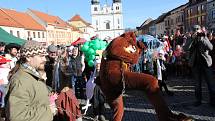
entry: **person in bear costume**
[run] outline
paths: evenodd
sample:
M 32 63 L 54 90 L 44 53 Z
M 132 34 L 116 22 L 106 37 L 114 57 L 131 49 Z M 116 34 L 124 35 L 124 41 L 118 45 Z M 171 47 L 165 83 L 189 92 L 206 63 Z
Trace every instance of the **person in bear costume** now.
M 145 47 L 143 43 L 139 41 L 136 42 L 136 37 L 134 32 L 127 32 L 116 38 L 111 42 L 103 53 L 102 61 L 101 63 L 100 78 L 97 78 L 96 82 L 100 87 L 106 98 L 108 103 L 113 110 L 113 121 L 121 121 L 123 117 L 124 112 L 123 103 L 123 99 L 122 95 L 124 91 L 125 87 L 131 89 L 144 90 L 149 100 L 154 107 L 158 117 L 159 121 L 191 121 L 193 119 L 181 113 L 179 114 L 174 114 L 168 107 L 165 101 L 161 95 L 160 96 L 160 91 L 157 79 L 151 75 L 142 73 L 130 72 L 130 65 L 137 63 L 137 62 L 142 51 Z

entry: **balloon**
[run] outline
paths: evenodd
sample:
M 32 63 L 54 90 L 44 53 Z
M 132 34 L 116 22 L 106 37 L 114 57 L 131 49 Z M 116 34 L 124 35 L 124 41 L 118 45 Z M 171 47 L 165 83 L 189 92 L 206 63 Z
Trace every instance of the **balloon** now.
M 89 43 L 88 41 L 84 43 L 84 45 L 89 46 L 90 41 Z
M 81 49 L 81 51 L 85 52 L 88 51 L 89 47 L 90 46 L 84 45 L 83 45 Z
M 93 40 L 89 43 L 91 44 L 95 44 L 96 42 L 96 40 Z
M 87 53 L 90 55 L 95 55 L 95 50 L 91 48 L 89 48 Z
M 95 59 L 95 55 L 90 55 L 89 58 L 89 60 L 94 60 Z
M 89 47 L 93 48 L 93 47 L 95 44 L 96 43 L 91 41 L 89 44 Z
M 94 62 L 93 60 L 89 60 L 88 63 L 88 64 L 91 68 L 92 66 L 93 68 Z
M 101 47 L 100 42 L 98 41 L 94 44 L 93 49 L 95 50 L 99 50 Z

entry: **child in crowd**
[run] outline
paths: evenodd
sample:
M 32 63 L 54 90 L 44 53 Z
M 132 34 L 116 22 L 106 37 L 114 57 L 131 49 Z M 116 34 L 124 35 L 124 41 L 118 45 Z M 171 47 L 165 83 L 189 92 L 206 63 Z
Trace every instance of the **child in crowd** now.
M 170 96 L 173 96 L 174 94 L 173 92 L 169 91 L 166 84 L 167 78 L 167 72 L 165 64 L 166 62 L 166 58 L 164 56 L 165 54 L 163 50 L 160 50 L 158 54 L 158 56 L 155 61 L 154 66 L 154 70 L 156 77 L 157 77 L 159 86 L 161 91 L 162 91 L 163 87 L 164 88 L 166 93 Z

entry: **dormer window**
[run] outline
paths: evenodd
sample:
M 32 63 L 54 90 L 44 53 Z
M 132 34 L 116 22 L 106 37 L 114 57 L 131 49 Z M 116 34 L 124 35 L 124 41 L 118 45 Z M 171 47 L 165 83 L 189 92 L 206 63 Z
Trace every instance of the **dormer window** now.
M 55 21 L 55 24 L 61 24 L 57 21 Z

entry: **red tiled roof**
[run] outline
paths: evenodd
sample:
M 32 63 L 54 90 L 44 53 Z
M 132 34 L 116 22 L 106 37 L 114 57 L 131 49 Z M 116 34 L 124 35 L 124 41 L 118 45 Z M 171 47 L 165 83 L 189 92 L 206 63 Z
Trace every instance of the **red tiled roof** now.
M 2 10 L 11 18 L 19 24 L 23 26 L 24 28 L 32 30 L 45 30 L 45 28 L 34 20 L 32 17 L 25 13 L 15 11 L 15 10 L 4 9 L 0 9 Z M 14 26 L 17 27 L 19 26 Z
M 90 25 L 90 24 L 86 22 L 86 21 L 82 19 L 80 15 L 76 14 L 76 15 L 72 17 L 69 21 L 69 22 L 76 21 L 81 21 L 88 26 Z
M 69 25 L 67 23 L 57 16 L 47 15 L 49 14 L 47 14 L 39 11 L 28 9 L 41 19 L 49 24 L 51 24 L 55 25 L 59 27 L 66 27 Z
M 3 9 L 0 9 L 0 26 L 7 26 L 11 27 L 24 28 L 21 24 L 18 23 L 13 19 L 9 16 L 7 14 Z

